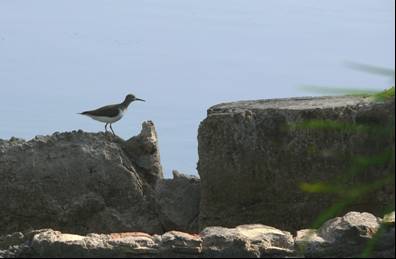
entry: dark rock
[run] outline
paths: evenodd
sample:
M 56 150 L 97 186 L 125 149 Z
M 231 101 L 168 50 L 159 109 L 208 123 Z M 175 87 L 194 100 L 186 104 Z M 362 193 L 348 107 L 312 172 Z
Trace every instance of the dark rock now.
M 338 200 L 335 194 L 312 194 L 301 191 L 300 183 L 332 182 L 337 179 L 336 183 L 349 189 L 358 184 L 363 185 L 373 183 L 394 171 L 394 162 L 373 165 L 364 169 L 364 173 L 346 175 L 356 157 L 390 157 L 394 148 L 394 133 L 383 131 L 387 126 L 394 125 L 394 99 L 386 102 L 374 102 L 368 98 L 358 97 L 319 97 L 235 102 L 217 105 L 209 109 L 207 118 L 201 123 L 199 130 L 199 157 L 198 170 L 201 181 L 200 227 L 219 225 L 229 227 L 234 227 L 241 224 L 251 224 L 260 223 L 291 231 L 309 227 L 319 215 Z M 385 186 L 365 196 L 355 200 L 348 206 L 339 215 L 351 210 L 366 211 L 380 216 L 386 204 L 394 204 L 395 187 L 393 179 Z M 305 123 L 314 121 L 330 123 L 330 127 L 308 127 Z
M 198 220 L 200 200 L 200 182 L 199 178 L 192 176 L 188 176 L 181 174 L 176 171 L 173 171 L 173 179 L 163 179 L 159 181 L 156 190 L 156 206 L 159 218 L 166 232 L 167 231 L 176 230 L 185 232 L 196 233 L 199 231 L 198 226 Z
M 24 237 L 23 233 L 19 232 L 16 232 L 11 234 L 3 236 L 0 236 L 0 250 L 4 250 L 9 248 L 11 246 L 17 244 L 23 243 L 25 237 Z
M 55 134 L 51 136 L 39 136 L 27 142 L 20 140 L 0 141 L 0 234 L 42 228 L 53 228 L 63 231 L 83 234 L 93 232 L 99 232 L 104 233 L 126 231 L 143 231 L 151 233 L 162 233 L 163 229 L 154 209 L 154 182 L 162 177 L 162 172 L 160 164 L 155 130 L 152 122 L 145 122 L 140 135 L 126 142 L 110 134 L 96 133 L 86 133 L 79 131 Z M 134 145 L 139 146 L 134 154 Z
M 380 228 L 377 240 L 375 243 L 375 255 L 378 257 L 395 258 L 395 212 L 393 211 L 392 213 L 386 214 L 383 218 L 380 223 Z

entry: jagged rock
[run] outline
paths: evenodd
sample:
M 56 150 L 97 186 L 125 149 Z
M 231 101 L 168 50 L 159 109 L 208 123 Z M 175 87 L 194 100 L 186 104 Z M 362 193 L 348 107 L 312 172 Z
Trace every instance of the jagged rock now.
M 156 190 L 156 206 L 159 218 L 166 232 L 167 231 L 176 230 L 194 233 L 198 232 L 198 220 L 200 200 L 200 179 L 194 176 L 187 176 L 173 170 L 173 179 L 163 179 L 159 181 Z
M 323 224 L 318 230 L 308 229 L 298 231 L 295 240 L 296 245 L 301 253 L 308 257 L 348 257 L 361 255 L 368 246 L 368 242 L 373 239 L 380 227 L 380 219 L 369 213 L 350 212 L 342 217 L 338 217 L 330 220 Z M 391 235 L 382 236 L 386 233 L 381 231 L 380 236 L 380 242 L 374 243 L 374 254 L 379 257 L 383 257 L 391 252 L 393 247 L 393 257 L 394 255 L 394 234 L 393 237 L 393 244 Z
M 155 186 L 158 180 L 163 179 L 163 172 L 162 167 L 160 161 L 160 156 L 158 144 L 158 139 L 156 131 L 154 125 L 152 121 L 143 122 L 142 132 L 139 135 L 132 138 L 123 143 L 124 150 L 130 158 L 134 162 L 136 167 L 138 167 L 142 177 L 153 186 Z
M 248 101 L 220 104 L 209 109 L 207 118 L 200 125 L 198 138 L 199 156 L 198 170 L 201 181 L 200 227 L 217 226 L 234 227 L 238 225 L 260 223 L 291 231 L 309 227 L 322 212 L 337 202 L 338 196 L 331 194 L 314 194 L 303 192 L 300 187 L 300 183 L 335 182 L 349 190 L 358 184 L 362 185 L 374 183 L 394 171 L 394 162 L 366 166 L 363 173 L 356 173 L 346 177 L 355 158 L 391 157 L 394 149 L 394 132 L 384 130 L 394 124 L 395 101 L 375 102 L 369 98 L 349 96 L 332 97 L 300 98 Z M 351 210 L 365 211 L 380 215 L 387 204 L 395 204 L 395 185 L 391 178 L 387 185 L 357 199 L 343 210 L 339 215 Z M 312 122 L 320 122 L 318 127 L 310 127 L 303 123 Z
M 6 141 L 0 141 L 0 234 L 42 228 L 52 228 L 73 233 L 80 233 L 99 232 L 103 233 L 127 231 L 143 231 L 151 233 L 162 233 L 163 229 L 154 209 L 154 183 L 163 176 L 160 164 L 155 130 L 152 122 L 145 122 L 143 126 L 142 133 L 128 141 L 124 141 L 110 134 L 98 133 L 87 133 L 80 131 L 61 133 L 56 133 L 50 136 L 39 136 L 27 142 L 16 138 Z

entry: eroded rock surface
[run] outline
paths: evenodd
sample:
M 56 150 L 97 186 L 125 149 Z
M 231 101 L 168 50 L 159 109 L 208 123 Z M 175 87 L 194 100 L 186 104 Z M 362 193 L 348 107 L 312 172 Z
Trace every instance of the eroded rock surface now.
M 209 258 L 213 257 L 256 258 L 279 256 L 288 256 L 293 254 L 294 248 L 294 241 L 292 236 L 289 232 L 283 231 L 264 225 L 242 225 L 235 228 L 213 227 L 205 228 L 201 233 L 203 241 L 203 252 L 204 256 Z
M 303 252 L 311 257 L 320 256 L 333 256 L 335 257 L 356 256 L 362 253 L 368 245 L 368 241 L 372 239 L 380 227 L 380 219 L 369 213 L 350 212 L 342 217 L 338 217 L 330 220 L 321 226 L 318 230 L 308 229 L 298 231 L 295 241 L 297 246 L 306 251 Z M 387 245 L 388 249 L 392 248 L 392 245 Z M 379 243 L 375 246 L 382 247 Z M 382 237 L 385 233 L 381 233 Z
M 155 183 L 162 178 L 162 172 L 155 130 L 153 122 L 144 122 L 141 134 L 127 141 L 114 137 L 110 134 L 98 133 L 87 133 L 80 131 L 64 133 L 56 133 L 50 136 L 40 136 L 28 141 L 13 138 L 8 141 L 0 140 L 0 233 L 9 233 L 31 229 L 46 228 L 52 228 L 63 231 L 83 234 L 93 232 L 105 233 L 127 231 L 142 231 L 150 233 L 162 233 L 163 229 L 154 207 L 154 193 Z
M 260 223 L 291 231 L 306 228 L 326 209 L 338 202 L 336 195 L 330 194 L 312 194 L 302 191 L 300 187 L 302 183 L 326 182 L 341 185 L 347 190 L 359 186 L 367 186 L 389 176 L 394 170 L 394 160 L 390 159 L 394 150 L 394 129 L 386 131 L 394 122 L 395 99 L 384 102 L 374 102 L 369 98 L 346 96 L 332 97 L 300 98 L 248 101 L 220 104 L 209 109 L 207 118 L 201 123 L 199 130 L 199 156 L 198 171 L 200 176 L 202 189 L 201 194 L 200 227 L 219 225 L 229 227 L 233 227 L 243 224 L 253 224 Z M 394 203 L 395 192 L 394 181 L 390 178 L 387 185 L 353 201 L 341 214 L 351 210 L 365 211 L 380 215 L 386 206 Z M 356 161 L 374 160 L 381 161 L 391 161 L 384 163 L 372 163 L 368 167 Z

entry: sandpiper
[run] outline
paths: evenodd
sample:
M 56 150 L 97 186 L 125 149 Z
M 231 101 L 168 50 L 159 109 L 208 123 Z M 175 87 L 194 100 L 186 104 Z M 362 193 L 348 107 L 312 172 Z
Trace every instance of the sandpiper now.
M 117 104 L 104 106 L 94 110 L 89 111 L 85 111 L 81 113 L 80 114 L 88 116 L 95 120 L 105 123 L 105 132 L 107 132 L 107 128 L 108 124 L 110 124 L 110 128 L 113 134 L 114 135 L 115 135 L 114 131 L 112 127 L 112 123 L 114 123 L 121 119 L 131 102 L 136 101 L 145 101 L 145 100 L 137 98 L 133 95 L 132 94 L 128 94 L 123 102 Z

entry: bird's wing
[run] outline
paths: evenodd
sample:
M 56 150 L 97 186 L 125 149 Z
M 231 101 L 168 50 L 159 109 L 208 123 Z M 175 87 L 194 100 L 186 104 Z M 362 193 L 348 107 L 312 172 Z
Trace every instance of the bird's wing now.
M 82 112 L 81 114 L 85 115 L 100 116 L 111 117 L 115 117 L 119 114 L 120 110 L 115 106 L 117 105 L 108 105 L 94 110 Z

